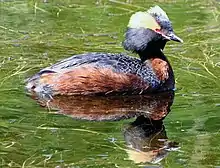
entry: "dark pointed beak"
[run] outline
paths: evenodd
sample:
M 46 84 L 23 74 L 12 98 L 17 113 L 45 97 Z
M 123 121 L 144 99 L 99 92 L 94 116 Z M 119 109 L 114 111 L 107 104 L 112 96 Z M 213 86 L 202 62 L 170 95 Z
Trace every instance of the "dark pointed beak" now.
M 166 35 L 162 35 L 168 40 L 170 40 L 178 42 L 183 43 L 183 40 L 177 36 L 172 32 Z

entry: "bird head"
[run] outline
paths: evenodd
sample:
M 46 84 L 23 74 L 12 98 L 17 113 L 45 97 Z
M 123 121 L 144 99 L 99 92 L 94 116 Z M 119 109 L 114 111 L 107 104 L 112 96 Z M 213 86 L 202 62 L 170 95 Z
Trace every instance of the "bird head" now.
M 131 16 L 127 28 L 128 26 L 125 36 L 124 46 L 126 50 L 138 51 L 146 49 L 146 48 L 150 42 L 155 42 L 164 41 L 163 45 L 159 46 L 160 49 L 163 49 L 164 46 L 167 41 L 170 41 L 183 42 L 183 40 L 177 36 L 175 35 L 171 22 L 168 17 L 166 13 L 158 6 L 155 6 L 144 12 L 137 12 Z

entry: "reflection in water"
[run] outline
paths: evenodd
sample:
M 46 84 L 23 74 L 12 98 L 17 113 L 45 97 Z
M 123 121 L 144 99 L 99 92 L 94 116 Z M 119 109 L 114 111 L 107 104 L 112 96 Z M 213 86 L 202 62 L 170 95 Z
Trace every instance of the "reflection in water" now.
M 129 149 L 128 148 L 127 152 L 129 156 L 129 159 L 133 160 L 136 163 L 144 163 L 148 162 L 153 163 L 157 163 L 160 161 L 167 155 L 168 151 L 174 150 L 178 149 L 178 144 L 175 142 L 169 142 L 167 137 L 166 134 L 165 128 L 162 120 L 152 120 L 151 118 L 147 118 L 143 116 L 140 116 L 132 123 L 125 129 L 124 134 L 125 140 L 127 144 Z
M 48 109 L 56 109 L 56 113 L 67 115 L 73 118 L 78 119 L 101 121 L 112 121 L 136 117 L 136 120 L 124 128 L 124 136 L 127 146 L 126 150 L 128 154 L 130 160 L 132 160 L 136 163 L 144 163 L 148 162 L 153 163 L 157 163 L 161 160 L 166 156 L 168 151 L 173 150 L 178 148 L 177 143 L 173 142 L 169 142 L 166 133 L 165 128 L 163 124 L 163 120 L 168 114 L 174 98 L 174 92 L 165 92 L 160 94 L 148 95 L 140 95 L 118 96 L 111 96 L 107 97 L 101 96 L 57 96 L 52 99 L 46 99 L 40 98 L 35 95 L 31 95 L 41 106 L 48 107 Z
M 79 119 L 92 120 L 98 121 L 111 120 L 111 121 L 136 117 L 143 115 L 146 117 L 152 118 L 154 120 L 159 120 L 166 116 L 173 101 L 174 94 L 172 91 L 167 93 L 149 95 L 111 96 L 57 96 L 52 99 L 47 99 L 33 95 L 32 96 L 33 99 L 37 100 L 40 105 L 46 107 L 50 110 L 55 109 L 57 113 L 65 114 L 73 118 Z

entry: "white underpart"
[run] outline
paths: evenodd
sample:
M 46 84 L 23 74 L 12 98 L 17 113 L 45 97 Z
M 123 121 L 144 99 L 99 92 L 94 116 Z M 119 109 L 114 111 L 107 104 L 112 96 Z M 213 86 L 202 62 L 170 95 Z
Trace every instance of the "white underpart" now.
M 160 17 L 161 16 L 169 20 L 169 19 L 165 11 L 160 8 L 160 7 L 156 5 L 156 6 L 150 8 L 147 12 L 152 15 L 155 15 Z
M 29 92 L 33 86 L 33 83 L 32 82 L 28 82 L 26 86 L 25 87 Z

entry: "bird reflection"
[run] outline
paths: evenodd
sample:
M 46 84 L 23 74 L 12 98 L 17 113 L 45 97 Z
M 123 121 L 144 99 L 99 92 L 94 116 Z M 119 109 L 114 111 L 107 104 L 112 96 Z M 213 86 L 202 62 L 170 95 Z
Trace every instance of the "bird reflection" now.
M 56 109 L 55 113 L 64 114 L 76 119 L 80 119 L 94 121 L 113 121 L 131 118 L 135 116 L 136 120 L 129 124 L 124 126 L 123 133 L 127 148 L 126 151 L 128 155 L 130 160 L 132 160 L 136 163 L 157 163 L 163 159 L 168 153 L 168 152 L 179 148 L 177 142 L 172 142 L 168 140 L 163 122 L 163 120 L 168 114 L 174 98 L 174 92 L 162 92 L 164 93 L 149 95 L 141 95 L 107 96 L 57 96 L 50 99 L 43 98 L 32 94 L 32 96 L 40 105 L 46 107 L 51 110 Z
M 178 148 L 178 143 L 169 141 L 163 124 L 163 120 L 154 120 L 150 118 L 142 116 L 139 116 L 135 121 L 125 128 L 124 133 L 124 138 L 128 147 L 127 152 L 130 160 L 132 160 L 136 163 L 156 163 L 160 162 L 163 158 L 165 158 L 169 151 L 177 150 Z
M 55 113 L 58 113 L 70 116 L 71 117 L 77 119 L 91 120 L 98 121 L 105 121 L 107 120 L 112 121 L 131 118 L 136 117 L 143 115 L 143 116 L 152 118 L 153 120 L 157 120 L 161 119 L 167 115 L 170 110 L 169 108 L 173 102 L 174 92 L 165 92 L 160 94 L 146 95 L 136 95 L 114 96 L 56 96 L 52 98 L 39 97 L 36 95 L 32 95 L 32 98 L 36 100 L 42 106 L 46 107 L 51 111 L 55 109 Z

